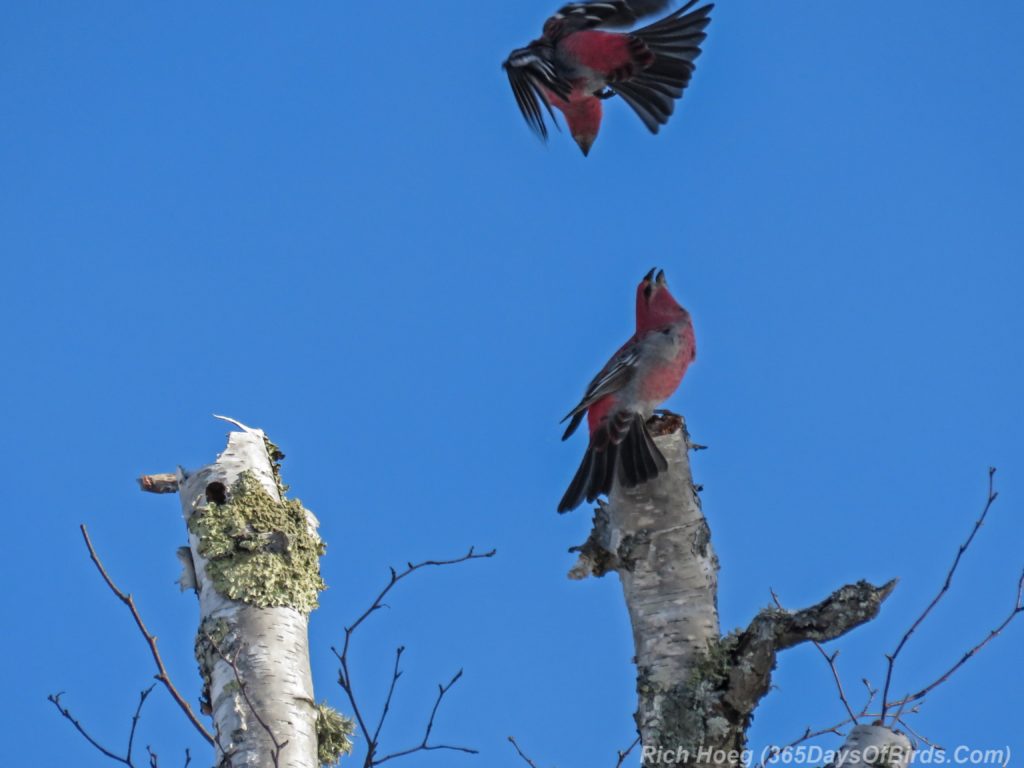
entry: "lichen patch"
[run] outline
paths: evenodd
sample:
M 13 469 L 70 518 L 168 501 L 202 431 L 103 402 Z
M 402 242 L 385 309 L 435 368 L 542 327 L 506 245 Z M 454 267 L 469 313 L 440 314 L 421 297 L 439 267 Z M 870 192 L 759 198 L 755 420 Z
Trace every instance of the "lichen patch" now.
M 318 607 L 318 593 L 326 587 L 320 576 L 319 561 L 325 550 L 325 544 L 310 527 L 306 510 L 296 499 L 275 500 L 250 471 L 239 474 L 222 504 L 211 502 L 191 516 L 188 522 L 189 529 L 198 539 L 198 553 L 207 560 L 207 571 L 217 591 L 229 598 L 262 608 L 285 606 L 307 613 Z
M 343 755 L 350 754 L 353 746 L 351 738 L 355 727 L 354 722 L 329 706 L 323 702 L 316 706 L 317 713 L 316 728 L 318 744 L 318 763 L 325 768 L 338 764 Z

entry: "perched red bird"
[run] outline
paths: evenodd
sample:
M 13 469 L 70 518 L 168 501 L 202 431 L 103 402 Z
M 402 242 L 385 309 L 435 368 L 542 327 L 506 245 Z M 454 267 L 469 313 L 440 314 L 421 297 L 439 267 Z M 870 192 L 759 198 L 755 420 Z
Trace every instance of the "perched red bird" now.
M 621 347 L 591 382 L 581 401 L 562 421 L 571 419 L 562 439 L 571 436 L 586 414 L 590 433 L 589 445 L 579 468 L 558 506 L 559 513 L 572 510 L 585 500 L 589 502 L 610 491 L 616 478 L 623 487 L 634 487 L 655 477 L 667 468 L 666 461 L 647 430 L 646 422 L 656 407 L 670 397 L 678 387 L 696 354 L 695 336 L 690 315 L 669 292 L 663 270 L 654 275 L 652 269 L 637 290 L 637 329 L 632 338 Z
M 691 0 L 685 6 L 654 24 L 626 33 L 607 32 L 602 29 L 627 26 L 668 6 L 672 0 L 610 0 L 606 2 L 584 2 L 567 4 L 545 22 L 541 36 L 525 47 L 513 51 L 503 64 L 519 107 L 528 124 L 543 140 L 548 136 L 541 103 L 554 121 L 553 106 L 563 112 L 573 138 L 586 156 L 599 132 L 602 115 L 602 101 L 618 94 L 632 108 L 653 134 L 666 123 L 692 76 L 713 5 L 707 5 L 687 13 L 698 0 Z

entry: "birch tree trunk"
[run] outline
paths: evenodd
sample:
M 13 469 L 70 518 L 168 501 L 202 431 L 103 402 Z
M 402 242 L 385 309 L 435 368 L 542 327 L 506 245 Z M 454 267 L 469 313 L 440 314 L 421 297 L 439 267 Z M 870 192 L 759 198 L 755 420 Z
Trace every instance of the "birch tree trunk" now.
M 691 446 L 682 417 L 669 414 L 652 419 L 648 424 L 670 468 L 658 478 L 631 490 L 614 487 L 607 504 L 598 505 L 590 538 L 579 548 L 580 558 L 568 575 L 575 580 L 616 570 L 620 578 L 633 629 L 636 654 L 638 703 L 635 717 L 642 747 L 643 765 L 736 766 L 740 763 L 753 710 L 768 690 L 778 651 L 808 640 L 828 641 L 873 618 L 896 582 L 877 587 L 864 582 L 843 587 L 815 606 L 793 613 L 776 608 L 763 609 L 745 630 L 720 636 L 717 608 L 717 559 L 692 477 L 688 455 Z
M 215 462 L 192 473 L 179 472 L 178 486 L 182 508 L 189 532 L 189 546 L 178 551 L 185 568 L 181 586 L 196 589 L 200 612 L 195 651 L 204 681 L 204 711 L 213 716 L 216 734 L 217 766 L 224 768 L 315 768 L 318 764 L 318 710 L 314 698 L 307 637 L 308 617 L 323 586 L 318 569 L 323 545 L 316 532 L 318 520 L 296 501 L 286 500 L 276 461 L 283 457 L 261 431 L 233 422 L 240 429 L 229 434 L 227 446 Z

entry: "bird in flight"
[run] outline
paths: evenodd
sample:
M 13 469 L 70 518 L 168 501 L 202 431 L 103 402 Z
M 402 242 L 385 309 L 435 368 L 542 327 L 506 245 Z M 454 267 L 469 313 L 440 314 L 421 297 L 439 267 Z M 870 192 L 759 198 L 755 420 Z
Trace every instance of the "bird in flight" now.
M 586 415 L 590 434 L 589 445 L 579 468 L 558 506 L 559 513 L 570 511 L 582 503 L 610 493 L 616 478 L 622 487 L 635 487 L 656 477 L 667 469 L 667 463 L 648 431 L 646 423 L 655 409 L 675 392 L 696 354 L 695 336 L 690 315 L 670 294 L 663 272 L 651 269 L 638 286 L 636 300 L 636 331 L 592 380 L 580 402 L 562 421 L 571 420 L 561 439 L 570 438 Z
M 612 32 L 604 30 L 631 26 L 641 18 L 663 10 L 672 0 L 609 0 L 605 2 L 568 3 L 545 22 L 541 36 L 525 47 L 513 50 L 503 64 L 518 105 L 528 125 L 544 140 L 548 137 L 544 111 L 555 121 L 552 106 L 562 112 L 577 144 L 586 156 L 598 134 L 602 118 L 602 101 L 617 96 L 626 102 L 654 134 L 666 123 L 690 81 L 710 19 L 711 3 L 691 11 L 698 0 L 690 0 L 686 5 L 651 25 L 628 32 Z

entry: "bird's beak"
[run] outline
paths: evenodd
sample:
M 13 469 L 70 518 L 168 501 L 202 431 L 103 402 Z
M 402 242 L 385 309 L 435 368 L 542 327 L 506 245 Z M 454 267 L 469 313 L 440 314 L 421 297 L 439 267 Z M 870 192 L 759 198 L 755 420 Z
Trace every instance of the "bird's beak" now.
M 596 136 L 580 134 L 573 137 L 576 142 L 585 156 L 589 156 L 589 151 L 593 144 Z
M 642 282 L 643 288 L 643 293 L 646 301 L 649 303 L 656 287 L 654 282 L 657 269 L 656 267 L 650 270 L 644 277 Z

